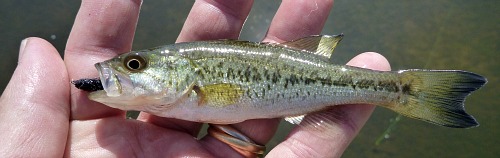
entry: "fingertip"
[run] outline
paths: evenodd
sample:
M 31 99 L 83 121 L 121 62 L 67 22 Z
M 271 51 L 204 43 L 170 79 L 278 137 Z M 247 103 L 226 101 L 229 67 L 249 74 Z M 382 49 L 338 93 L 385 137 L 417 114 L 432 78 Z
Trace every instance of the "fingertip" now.
M 20 47 L 18 63 L 19 66 L 24 60 L 40 60 L 52 58 L 60 58 L 60 56 L 58 52 L 53 45 L 44 39 L 37 37 L 29 37 L 22 40 Z M 36 59 L 31 59 L 31 58 L 35 58 Z
M 268 31 L 265 38 L 263 42 L 277 43 L 281 43 L 287 41 L 293 40 L 312 35 L 320 34 L 323 27 L 325 23 L 328 18 L 330 11 L 333 5 L 333 0 L 319 0 L 314 1 L 310 0 L 302 0 L 298 1 L 283 1 L 277 11 L 272 21 Z
M 139 12 L 142 2 L 141 0 L 124 1 L 122 0 L 103 0 L 99 1 L 83 1 L 75 18 L 74 24 L 67 40 L 65 56 L 70 58 L 66 60 L 80 60 L 81 55 L 86 55 L 91 54 L 99 56 L 108 55 L 115 55 L 130 51 L 138 19 Z
M 36 37 L 29 37 L 24 39 L 21 46 L 19 62 L 15 72 L 11 80 L 15 85 L 22 86 L 32 86 L 36 85 L 36 87 L 31 87 L 41 91 L 39 94 L 45 95 L 44 90 L 51 89 L 53 93 L 57 93 L 61 97 L 62 94 L 66 95 L 65 92 L 69 88 L 69 84 L 60 84 L 63 83 L 69 83 L 67 72 L 64 64 L 60 55 L 53 45 L 44 39 Z M 31 84 L 18 84 L 16 80 L 20 80 L 26 83 L 33 83 Z M 25 91 L 34 93 L 39 91 Z M 36 94 L 32 94 L 35 96 L 40 96 Z
M 374 52 L 366 52 L 360 54 L 356 56 L 347 63 L 347 65 L 375 70 L 384 71 L 390 71 L 391 67 L 387 59 L 382 55 L 378 53 Z
M 19 61 L 21 60 L 24 53 L 24 48 L 25 48 L 27 43 L 29 39 L 30 38 L 26 38 L 22 40 L 20 46 L 19 50 L 18 61 Z
M 233 1 L 235 0 L 204 0 L 200 1 L 195 1 L 191 10 L 177 39 L 176 43 L 183 42 L 205 40 L 228 39 L 238 39 L 240 33 L 243 25 L 252 7 L 253 1 L 245 0 Z

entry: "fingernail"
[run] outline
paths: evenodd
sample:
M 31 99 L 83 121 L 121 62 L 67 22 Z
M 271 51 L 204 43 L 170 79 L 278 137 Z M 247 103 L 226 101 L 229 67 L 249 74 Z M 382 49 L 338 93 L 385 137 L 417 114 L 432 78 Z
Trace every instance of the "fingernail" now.
M 27 39 L 23 39 L 21 42 L 20 48 L 19 52 L 18 61 L 20 61 L 24 53 L 24 50 L 26 46 L 27 42 L 29 38 L 25 38 Z

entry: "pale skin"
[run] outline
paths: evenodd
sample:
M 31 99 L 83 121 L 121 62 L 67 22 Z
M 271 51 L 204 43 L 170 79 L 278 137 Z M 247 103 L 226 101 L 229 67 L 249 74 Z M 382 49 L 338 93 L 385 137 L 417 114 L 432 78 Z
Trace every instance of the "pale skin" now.
M 98 76 L 93 64 L 130 50 L 137 22 L 141 2 L 137 0 L 103 0 L 99 1 L 83 1 L 67 43 L 64 62 L 54 47 L 45 40 L 38 38 L 28 38 L 21 47 L 19 57 L 18 65 L 0 100 L 0 139 L 3 143 L 0 147 L 0 155 L 7 157 L 113 157 L 174 157 L 189 156 L 212 157 L 236 157 L 241 156 L 225 144 L 209 136 L 198 140 L 193 138 L 199 131 L 201 123 L 158 117 L 142 113 L 137 120 L 125 120 L 125 112 L 88 100 L 85 93 L 71 86 L 70 80 Z M 326 112 L 336 114 L 330 118 L 334 121 L 333 127 L 321 132 L 294 128 L 283 142 L 270 151 L 267 157 L 340 157 L 344 151 L 372 113 L 374 105 L 348 105 L 334 107 Z M 252 0 L 197 0 L 194 5 L 176 42 L 218 39 L 237 39 L 243 23 L 251 8 Z M 319 34 L 334 2 L 329 0 L 306 0 L 298 1 L 284 0 L 272 21 L 264 42 L 282 42 L 310 35 Z M 248 120 L 233 126 L 261 145 L 270 140 L 276 130 L 279 119 Z M 362 53 L 347 63 L 349 65 L 387 71 L 390 67 L 386 59 L 377 53 Z M 327 134 L 330 137 L 320 137 Z

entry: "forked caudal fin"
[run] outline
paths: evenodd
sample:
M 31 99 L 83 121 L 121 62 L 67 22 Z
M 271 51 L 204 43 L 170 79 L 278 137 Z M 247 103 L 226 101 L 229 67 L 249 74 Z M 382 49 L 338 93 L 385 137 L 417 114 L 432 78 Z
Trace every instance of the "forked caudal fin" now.
M 479 75 L 470 72 L 453 70 L 405 70 L 399 72 L 402 85 L 401 90 L 406 99 L 400 100 L 399 104 L 388 106 L 388 108 L 409 117 L 418 119 L 444 126 L 458 128 L 465 128 L 478 126 L 478 124 L 474 118 L 465 112 L 464 105 L 465 98 L 472 92 L 480 88 L 487 82 L 485 78 Z

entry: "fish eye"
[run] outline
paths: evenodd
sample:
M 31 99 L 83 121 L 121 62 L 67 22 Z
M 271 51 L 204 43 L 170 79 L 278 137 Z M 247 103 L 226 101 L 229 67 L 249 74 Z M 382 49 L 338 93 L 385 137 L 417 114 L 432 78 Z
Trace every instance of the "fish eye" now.
M 138 55 L 129 55 L 131 56 L 127 56 L 124 61 L 124 64 L 127 69 L 133 72 L 139 71 L 144 69 L 145 67 L 146 69 L 147 63 L 146 61 L 142 56 Z

